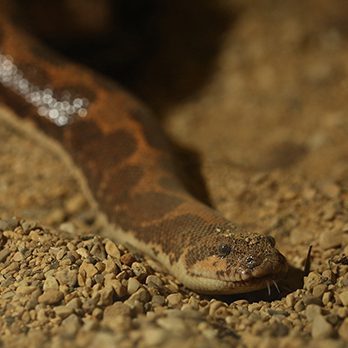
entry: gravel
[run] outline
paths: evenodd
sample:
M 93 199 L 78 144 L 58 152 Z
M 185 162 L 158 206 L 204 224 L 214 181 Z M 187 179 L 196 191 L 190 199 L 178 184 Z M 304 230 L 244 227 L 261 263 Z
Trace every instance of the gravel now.
M 246 5 L 232 30 L 225 35 L 225 47 L 219 58 L 219 68 L 213 79 L 200 96 L 168 112 L 166 124 L 174 139 L 199 150 L 202 155 L 202 169 L 213 204 L 228 217 L 274 237 L 291 266 L 288 276 L 280 284 L 280 295 L 273 287 L 270 295 L 265 291 L 247 295 L 216 297 L 199 295 L 186 289 L 151 260 L 133 253 L 124 246 L 104 237 L 106 230 L 98 213 L 90 207 L 76 180 L 58 154 L 45 143 L 0 120 L 0 301 L 0 341 L 2 346 L 15 347 L 149 347 L 277 347 L 340 348 L 348 345 L 348 220 L 347 118 L 345 114 L 347 99 L 344 95 L 340 78 L 347 63 L 347 50 L 340 26 L 344 22 L 340 16 L 345 10 L 327 13 L 329 8 L 315 1 L 302 2 L 293 6 L 291 1 L 272 3 L 262 1 L 252 6 Z M 312 245 L 310 273 L 303 278 L 303 270 L 309 245 Z M 307 22 L 307 13 L 312 13 L 313 21 Z M 0 108 L 0 118 L 9 113 Z

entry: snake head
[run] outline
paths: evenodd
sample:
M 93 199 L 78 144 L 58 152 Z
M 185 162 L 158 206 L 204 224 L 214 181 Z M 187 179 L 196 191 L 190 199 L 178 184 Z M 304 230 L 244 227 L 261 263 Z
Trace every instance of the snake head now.
M 286 273 L 288 267 L 285 257 L 276 249 L 274 237 L 268 236 L 263 236 L 258 234 L 241 231 L 237 228 L 230 229 L 222 228 L 216 228 L 214 233 L 203 236 L 201 240 L 189 247 L 185 260 L 191 281 L 190 287 L 198 292 L 217 294 L 229 294 L 249 292 L 265 288 L 271 283 L 279 278 Z

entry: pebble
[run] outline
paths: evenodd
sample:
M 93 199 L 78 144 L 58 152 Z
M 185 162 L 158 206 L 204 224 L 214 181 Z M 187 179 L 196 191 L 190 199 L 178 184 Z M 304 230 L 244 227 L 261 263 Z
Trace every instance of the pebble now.
M 315 317 L 319 316 L 321 313 L 321 307 L 315 304 L 310 304 L 306 307 L 306 311 L 305 311 L 307 319 L 311 322 L 313 321 Z
M 57 304 L 62 301 L 64 297 L 63 293 L 58 290 L 54 289 L 47 289 L 42 295 L 38 297 L 38 302 L 41 303 L 51 305 Z
M 62 332 L 64 332 L 64 335 L 71 336 L 75 336 L 80 328 L 81 326 L 81 322 L 77 315 L 73 314 L 70 315 L 62 321 L 61 328 Z
M 165 331 L 161 329 L 155 328 L 147 328 L 147 329 L 143 331 L 142 338 L 146 346 L 157 346 L 163 344 L 166 339 L 167 336 Z
M 178 293 L 176 293 L 168 295 L 166 299 L 169 306 L 171 306 L 171 307 L 179 305 L 182 301 L 182 294 Z
M 343 321 L 339 328 L 338 332 L 340 337 L 343 338 L 348 344 L 348 317 L 346 317 Z
M 141 285 L 139 281 L 135 278 L 129 278 L 128 280 L 127 287 L 127 291 L 129 294 L 133 294 L 138 290 Z
M 105 244 L 105 250 L 108 255 L 114 258 L 120 259 L 121 255 L 119 250 L 115 243 L 110 240 L 107 240 Z
M 342 233 L 339 231 L 335 231 L 325 230 L 320 234 L 319 239 L 319 243 L 320 247 L 324 249 L 324 250 L 332 248 L 338 247 L 341 245 L 342 241 Z
M 312 325 L 312 329 L 311 333 L 313 338 L 327 338 L 331 337 L 333 333 L 333 329 L 332 327 L 326 320 L 322 315 L 316 315 L 313 319 Z
M 344 291 L 339 294 L 339 297 L 341 301 L 344 306 L 348 307 L 348 290 Z

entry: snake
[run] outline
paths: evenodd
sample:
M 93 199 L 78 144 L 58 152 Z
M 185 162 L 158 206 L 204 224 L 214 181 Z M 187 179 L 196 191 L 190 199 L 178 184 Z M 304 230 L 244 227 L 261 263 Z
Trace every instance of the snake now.
M 275 239 L 269 235 L 263 235 L 226 219 L 221 213 L 200 201 L 188 192 L 179 175 L 170 143 L 157 119 L 145 105 L 112 80 L 65 58 L 52 51 L 32 34 L 28 34 L 8 13 L 2 11 L 0 15 L 0 100 L 22 118 L 32 120 L 39 129 L 60 144 L 83 174 L 100 210 L 105 214 L 110 224 L 121 227 L 112 231 L 112 238 L 119 243 L 126 243 L 156 260 L 171 274 L 188 289 L 202 294 L 227 295 L 256 291 L 270 286 L 286 274 L 288 267 L 287 260 L 276 247 Z

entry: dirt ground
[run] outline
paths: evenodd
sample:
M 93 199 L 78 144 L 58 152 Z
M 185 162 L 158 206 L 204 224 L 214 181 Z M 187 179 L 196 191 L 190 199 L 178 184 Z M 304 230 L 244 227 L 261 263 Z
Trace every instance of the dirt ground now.
M 215 37 L 204 40 L 195 32 L 197 39 L 193 45 L 185 36 L 186 22 L 173 34 L 168 23 L 178 22 L 177 11 L 170 12 L 162 28 L 168 40 L 139 71 L 139 78 L 127 85 L 161 115 L 160 119 L 173 142 L 196 153 L 194 158 L 183 153 L 181 158 L 193 180 L 202 181 L 196 176 L 199 168 L 211 203 L 229 219 L 246 225 L 260 232 L 273 235 L 292 268 L 290 273 L 280 286 L 280 295 L 274 288 L 269 296 L 265 290 L 253 295 L 216 298 L 201 296 L 187 290 L 159 269 L 157 265 L 100 236 L 104 231 L 97 212 L 89 207 L 76 179 L 59 155 L 32 133 L 30 125 L 18 128 L 7 119 L 16 119 L 7 108 L 0 107 L 0 337 L 4 346 L 102 347 L 173 347 L 179 344 L 183 347 L 348 347 L 348 21 L 348 4 L 340 0 L 263 1 L 223 1 L 204 18 L 203 7 L 192 13 L 184 6 L 187 20 L 201 27 L 212 27 Z M 302 273 L 308 249 L 312 245 L 311 270 L 303 282 Z M 178 52 L 172 46 L 178 41 L 183 41 Z

